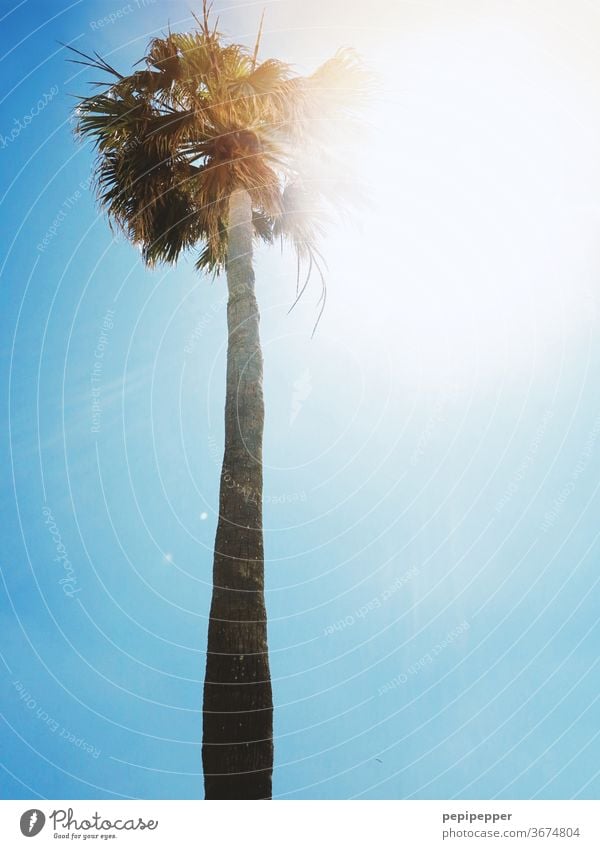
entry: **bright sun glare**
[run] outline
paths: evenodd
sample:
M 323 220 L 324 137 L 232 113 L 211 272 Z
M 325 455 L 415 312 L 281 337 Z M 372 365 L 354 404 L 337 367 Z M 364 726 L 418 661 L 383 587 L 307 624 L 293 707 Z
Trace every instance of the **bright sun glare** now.
M 394 56 L 372 58 L 380 74 L 382 93 L 370 116 L 369 144 L 361 150 L 359 174 L 369 196 L 357 233 L 344 230 L 326 251 L 330 260 L 330 299 L 336 334 L 342 326 L 377 345 L 389 339 L 390 351 L 403 379 L 434 383 L 451 378 L 460 381 L 469 374 L 489 375 L 537 366 L 551 348 L 558 350 L 595 306 L 590 295 L 599 222 L 597 212 L 589 216 L 590 190 L 584 147 L 592 142 L 585 128 L 585 103 L 568 74 L 561 78 L 542 52 L 513 34 L 475 28 L 457 35 L 425 34 Z

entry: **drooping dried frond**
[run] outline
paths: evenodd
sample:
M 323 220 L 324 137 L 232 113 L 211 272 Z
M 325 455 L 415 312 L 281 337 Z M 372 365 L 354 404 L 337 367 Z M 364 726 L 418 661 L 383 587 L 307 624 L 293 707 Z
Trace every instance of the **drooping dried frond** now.
M 309 77 L 293 76 L 289 66 L 274 59 L 258 62 L 261 27 L 254 50 L 229 42 L 209 23 L 210 10 L 205 1 L 197 31 L 171 34 L 151 40 L 141 69 L 124 76 L 97 55 L 89 56 L 77 50 L 77 62 L 108 74 L 108 81 L 96 84 L 100 91 L 79 100 L 77 132 L 96 143 L 96 193 L 109 215 L 131 241 L 139 245 L 146 263 L 175 262 L 183 250 L 197 246 L 200 252 L 198 266 L 215 272 L 223 269 L 226 255 L 228 200 L 234 188 L 246 188 L 252 199 L 255 238 L 270 243 L 277 237 L 291 240 L 301 258 L 315 261 L 319 228 L 314 212 L 319 193 L 297 153 L 313 146 L 324 154 L 325 139 L 318 129 L 324 117 L 351 113 L 365 88 L 366 76 L 355 53 L 342 50 Z

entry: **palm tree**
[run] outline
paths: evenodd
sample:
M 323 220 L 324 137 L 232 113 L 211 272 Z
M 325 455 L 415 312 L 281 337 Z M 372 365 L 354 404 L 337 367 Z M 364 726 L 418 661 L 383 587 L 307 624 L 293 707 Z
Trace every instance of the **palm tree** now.
M 322 116 L 347 116 L 363 86 L 363 71 L 354 52 L 342 50 L 308 77 L 293 76 L 289 66 L 276 60 L 257 61 L 262 25 L 253 50 L 226 41 L 211 21 L 206 1 L 195 31 L 152 39 L 142 68 L 124 77 L 97 54 L 73 60 L 109 74 L 109 82 L 95 83 L 96 93 L 81 99 L 77 107 L 77 133 L 94 141 L 96 151 L 95 174 L 99 201 L 111 219 L 141 251 L 145 264 L 174 263 L 185 249 L 198 247 L 197 269 L 226 274 L 228 289 L 227 323 L 228 331 L 224 451 L 214 558 L 212 603 L 210 611 L 203 713 L 203 760 L 206 799 L 271 799 L 273 756 L 273 708 L 267 643 L 262 516 L 263 364 L 253 266 L 254 242 L 291 241 L 301 265 L 322 270 L 316 242 L 321 228 L 313 213 L 320 191 L 300 164 L 313 149 L 323 156 Z

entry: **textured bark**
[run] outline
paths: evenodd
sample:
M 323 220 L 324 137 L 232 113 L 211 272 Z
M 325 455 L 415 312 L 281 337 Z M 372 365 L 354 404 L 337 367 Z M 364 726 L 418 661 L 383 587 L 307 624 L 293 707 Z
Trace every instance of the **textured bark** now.
M 228 330 L 227 375 L 225 414 L 225 447 L 220 489 L 219 519 L 216 533 L 203 714 L 203 762 L 206 799 L 252 799 L 271 798 L 273 755 L 272 727 L 273 709 L 268 655 L 266 611 L 264 597 L 264 557 L 262 523 L 262 446 L 264 419 L 263 366 L 259 335 L 259 313 L 255 295 L 252 259 L 252 212 L 248 192 L 238 190 L 232 194 L 229 209 L 227 275 L 229 297 L 227 310 Z

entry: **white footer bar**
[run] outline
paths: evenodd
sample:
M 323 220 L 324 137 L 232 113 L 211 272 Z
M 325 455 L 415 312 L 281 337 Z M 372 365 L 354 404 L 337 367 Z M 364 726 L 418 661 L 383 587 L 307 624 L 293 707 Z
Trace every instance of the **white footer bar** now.
M 315 801 L 237 802 L 169 801 L 67 801 L 0 801 L 0 845 L 4 848 L 78 845 L 126 847 L 131 846 L 163 847 L 169 849 L 242 847 L 246 849 L 310 849 L 388 847 L 403 849 L 434 849 L 438 847 L 462 847 L 466 849 L 491 849 L 503 847 L 538 847 L 580 849 L 600 849 L 600 803 L 592 801 Z

